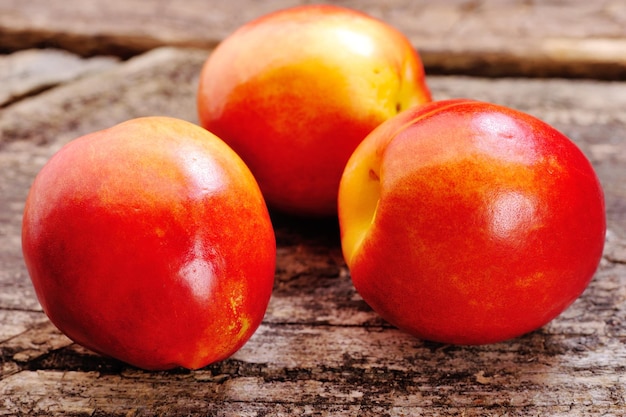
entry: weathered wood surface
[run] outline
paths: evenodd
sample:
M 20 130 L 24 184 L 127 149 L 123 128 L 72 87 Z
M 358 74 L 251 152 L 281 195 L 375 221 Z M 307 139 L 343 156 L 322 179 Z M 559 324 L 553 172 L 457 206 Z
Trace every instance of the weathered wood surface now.
M 390 327 L 365 305 L 353 288 L 340 251 L 335 221 L 310 221 L 274 216 L 278 247 L 276 285 L 265 320 L 251 340 L 231 358 L 196 371 L 145 372 L 92 353 L 72 343 L 49 323 L 38 305 L 20 255 L 20 216 L 30 182 L 47 159 L 63 144 L 80 135 L 134 117 L 157 114 L 174 116 L 195 122 L 195 88 L 199 68 L 209 52 L 200 49 L 160 48 L 124 62 L 109 63 L 97 72 L 81 73 L 52 89 L 19 99 L 0 109 L 0 415 L 142 416 L 157 415 L 276 416 L 310 415 L 359 416 L 620 416 L 626 411 L 626 117 L 626 83 L 584 80 L 490 79 L 449 76 L 429 77 L 436 99 L 465 96 L 505 104 L 539 116 L 568 134 L 591 159 L 605 187 L 609 225 L 605 255 L 591 286 L 571 308 L 543 329 L 517 339 L 487 346 L 463 347 L 422 342 Z M 87 63 L 79 60 L 67 65 L 81 67 Z M 16 53 L 1 59 L 20 60 Z
M 47 49 L 43 50 L 27 49 L 15 53 L 10 56 L 0 57 L 0 79 L 2 83 L 0 87 L 0 108 L 29 95 L 32 95 L 62 83 L 96 71 L 100 71 L 113 65 L 118 59 L 111 57 L 95 57 L 91 59 L 83 59 L 67 51 L 55 49 Z
M 365 11 L 390 23 L 405 33 L 419 50 L 429 71 L 473 73 L 487 75 L 559 75 L 612 78 L 626 77 L 626 5 L 623 0 L 436 0 L 342 0 L 333 3 Z M 0 5 L 0 50 L 10 51 L 36 46 L 60 47 L 85 55 L 108 53 L 130 55 L 164 45 L 210 48 L 244 22 L 275 9 L 309 3 L 305 0 L 281 0 L 261 1 L 239 0 L 218 1 L 198 0 L 66 0 L 57 2 L 46 0 L 1 0 Z
M 196 371 L 145 372 L 86 351 L 55 330 L 41 310 L 24 267 L 20 249 L 20 223 L 24 200 L 32 179 L 48 158 L 66 142 L 82 134 L 142 115 L 168 115 L 196 122 L 195 89 L 199 70 L 210 49 L 240 24 L 273 9 L 307 3 L 303 0 L 248 1 L 86 0 L 0 0 L 0 51 L 17 53 L 0 56 L 0 415 L 143 416 L 153 415 L 280 416 L 305 415 L 354 416 L 623 416 L 626 410 L 626 82 L 616 81 L 429 76 L 429 83 L 437 99 L 462 96 L 491 101 L 524 110 L 549 122 L 571 137 L 592 161 L 605 188 L 609 228 L 603 261 L 589 288 L 573 306 L 544 328 L 518 339 L 486 346 L 462 347 L 423 342 L 395 330 L 372 312 L 355 292 L 341 255 L 336 221 L 303 221 L 274 214 L 278 248 L 276 284 L 265 320 L 253 339 L 230 359 Z M 626 4 L 621 0 L 551 0 L 536 2 L 521 0 L 416 0 L 342 0 L 339 4 L 363 10 L 387 21 L 406 33 L 421 53 L 430 72 L 493 75 L 555 75 L 621 80 L 626 79 Z M 128 62 L 100 55 L 115 54 L 124 58 L 143 52 Z M 25 50 L 45 46 L 56 50 Z M 93 58 L 82 59 L 63 50 Z

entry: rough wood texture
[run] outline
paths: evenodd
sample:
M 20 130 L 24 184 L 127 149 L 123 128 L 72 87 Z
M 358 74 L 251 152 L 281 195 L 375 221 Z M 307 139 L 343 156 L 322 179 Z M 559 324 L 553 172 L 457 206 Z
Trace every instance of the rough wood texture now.
M 626 8 L 622 0 L 547 0 L 543 1 L 511 0 L 482 1 L 478 0 L 341 0 L 333 3 L 361 10 L 383 19 L 403 31 L 420 51 L 429 71 L 470 73 L 486 75 L 557 75 L 611 78 L 624 78 L 626 74 Z M 66 0 L 62 2 L 43 0 L 3 0 L 0 4 L 0 50 L 15 50 L 38 46 L 60 47 L 85 55 L 108 53 L 127 56 L 162 45 L 212 47 L 241 24 L 270 11 L 311 2 L 303 0 L 277 0 L 252 2 L 248 0 L 211 1 L 201 0 Z
M 389 326 L 365 305 L 353 288 L 340 251 L 336 221 L 308 221 L 274 215 L 278 247 L 276 285 L 265 320 L 253 339 L 231 358 L 196 371 L 145 372 L 92 353 L 72 343 L 49 323 L 38 305 L 21 258 L 19 233 L 23 202 L 34 175 L 59 146 L 80 135 L 141 115 L 162 114 L 195 121 L 195 88 L 198 72 L 208 52 L 195 49 L 161 48 L 0 108 L 0 415 L 140 416 L 163 415 L 264 416 L 324 415 L 339 416 L 620 416 L 626 408 L 626 145 L 626 82 L 429 77 L 436 99 L 465 96 L 505 104 L 539 116 L 568 134 L 591 159 L 605 187 L 609 225 L 605 255 L 591 286 L 571 308 L 540 331 L 504 343 L 473 347 L 450 346 L 419 341 Z
M 48 49 L 40 51 L 31 49 L 17 52 L 13 54 L 0 56 L 0 79 L 2 83 L 0 87 L 0 107 L 5 106 L 26 96 L 32 95 L 54 86 L 80 77 L 93 72 L 106 69 L 118 61 L 111 57 L 96 57 L 89 59 L 83 59 L 69 52 L 62 50 Z

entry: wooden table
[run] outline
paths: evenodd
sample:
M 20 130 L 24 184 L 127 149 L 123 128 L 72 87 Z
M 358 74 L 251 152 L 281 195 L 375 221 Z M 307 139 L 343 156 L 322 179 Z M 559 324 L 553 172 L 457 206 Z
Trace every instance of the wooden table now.
M 275 289 L 264 322 L 250 341 L 230 359 L 193 371 L 146 372 L 99 356 L 71 342 L 51 325 L 37 302 L 21 257 L 20 228 L 24 200 L 34 175 L 58 148 L 75 137 L 137 116 L 164 114 L 196 122 L 195 89 L 198 73 L 212 46 L 244 20 L 299 1 L 257 2 L 238 0 L 209 5 L 204 1 L 127 0 L 89 1 L 1 0 L 0 5 L 0 49 L 11 54 L 0 56 L 0 415 L 141 416 L 157 415 L 276 416 L 310 415 L 353 416 L 615 416 L 626 414 L 626 77 L 626 6 L 620 1 L 481 1 L 348 1 L 342 3 L 384 18 L 407 33 L 423 54 L 435 98 L 469 97 L 507 105 L 536 115 L 570 136 L 591 160 L 603 184 L 607 201 L 608 232 L 603 260 L 589 288 L 567 311 L 542 329 L 511 341 L 483 346 L 466 347 L 429 343 L 411 337 L 384 323 L 356 294 L 340 252 L 336 220 L 296 219 L 274 214 L 278 251 Z M 27 50 L 34 47 L 53 46 L 61 50 Z

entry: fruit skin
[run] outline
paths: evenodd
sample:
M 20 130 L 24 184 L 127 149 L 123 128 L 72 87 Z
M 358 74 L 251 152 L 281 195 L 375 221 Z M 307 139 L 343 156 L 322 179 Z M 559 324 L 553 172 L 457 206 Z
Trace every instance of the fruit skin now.
M 207 59 L 200 76 L 197 103 L 201 125 L 225 140 L 244 160 L 257 178 L 268 205 L 281 211 L 304 216 L 335 216 L 338 186 L 344 166 L 352 152 L 364 137 L 380 123 L 408 107 L 430 101 L 431 97 L 424 79 L 424 71 L 420 58 L 408 40 L 399 32 L 385 23 L 354 10 L 328 5 L 308 5 L 278 11 L 249 22 L 225 39 Z
M 52 322 L 74 341 L 97 352 L 148 370 L 168 369 L 178 366 L 194 369 L 228 357 L 243 345 L 258 327 L 265 313 L 272 289 L 275 269 L 275 238 L 266 207 L 258 186 L 245 164 L 226 144 L 199 126 L 178 119 L 151 117 L 135 119 L 79 138 L 66 145 L 47 162 L 34 181 L 25 205 L 22 234 L 23 255 L 40 303 Z
M 390 323 L 421 339 L 454 344 L 481 344 L 498 342 L 527 333 L 548 323 L 580 296 L 592 278 L 602 255 L 606 226 L 603 191 L 592 166 L 573 142 L 545 123 L 527 114 L 489 103 L 460 99 L 430 103 L 408 111 L 384 123 L 367 137 L 353 154 L 342 177 L 339 193 L 339 218 L 343 252 L 356 288 L 366 302 Z

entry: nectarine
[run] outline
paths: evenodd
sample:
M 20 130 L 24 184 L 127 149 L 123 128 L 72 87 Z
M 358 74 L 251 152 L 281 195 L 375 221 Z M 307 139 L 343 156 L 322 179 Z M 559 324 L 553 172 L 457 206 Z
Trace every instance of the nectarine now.
M 201 124 L 227 142 L 247 163 L 257 180 L 269 206 L 294 214 L 321 216 L 336 215 L 336 204 L 339 181 L 346 162 L 358 143 L 376 126 L 404 109 L 430 100 L 430 93 L 425 83 L 422 63 L 417 53 L 405 36 L 384 22 L 354 10 L 330 5 L 308 5 L 278 11 L 249 22 L 225 39 L 208 58 L 201 72 L 197 101 Z
M 592 165 L 572 141 L 546 123 L 525 113 L 489 103 L 461 99 L 431 103 L 411 109 L 385 122 L 370 134 L 356 149 L 346 167 L 339 190 L 339 217 L 343 251 L 356 289 L 371 307 L 392 324 L 420 338 L 446 343 L 477 344 L 496 342 L 522 335 L 548 323 L 577 299 L 592 279 L 602 254 L 606 229 L 603 192 Z
M 24 259 L 42 307 L 53 323 L 70 338 L 89 349 L 145 369 L 198 368 L 230 356 L 250 338 L 261 322 L 268 304 L 273 285 L 275 261 L 275 239 L 267 209 L 257 184 L 248 168 L 228 146 L 203 128 L 181 120 L 161 117 L 135 119 L 73 140 L 52 157 L 37 175 L 27 198 L 23 220 L 22 239 Z

